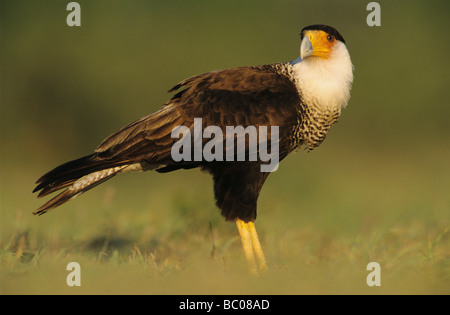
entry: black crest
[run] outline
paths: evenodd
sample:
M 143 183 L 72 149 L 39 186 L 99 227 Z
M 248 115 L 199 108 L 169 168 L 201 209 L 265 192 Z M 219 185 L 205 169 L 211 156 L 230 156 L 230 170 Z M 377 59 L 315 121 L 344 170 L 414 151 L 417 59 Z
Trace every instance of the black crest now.
M 341 34 L 334 28 L 330 26 L 321 24 L 317 24 L 315 25 L 311 25 L 306 27 L 302 29 L 301 33 L 301 37 L 303 40 L 303 37 L 304 31 L 309 30 L 320 30 L 325 32 L 333 36 L 340 41 L 344 43 L 345 43 L 345 41 Z

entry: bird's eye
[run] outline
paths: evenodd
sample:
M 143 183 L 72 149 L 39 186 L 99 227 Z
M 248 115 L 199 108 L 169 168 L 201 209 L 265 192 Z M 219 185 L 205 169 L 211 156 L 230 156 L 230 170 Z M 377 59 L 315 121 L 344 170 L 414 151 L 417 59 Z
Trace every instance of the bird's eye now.
M 333 42 L 334 38 L 332 35 L 328 35 L 327 38 L 327 39 L 329 42 Z

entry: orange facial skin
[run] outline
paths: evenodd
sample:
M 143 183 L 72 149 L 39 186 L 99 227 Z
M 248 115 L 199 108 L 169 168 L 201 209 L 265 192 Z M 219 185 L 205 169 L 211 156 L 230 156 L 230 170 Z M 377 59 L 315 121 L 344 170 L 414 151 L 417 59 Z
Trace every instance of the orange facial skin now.
M 308 30 L 304 32 L 303 37 L 308 36 L 309 39 L 313 47 L 314 53 L 310 56 L 315 56 L 324 59 L 328 59 L 336 42 L 336 40 L 333 35 L 329 35 L 329 34 L 323 31 L 319 30 Z

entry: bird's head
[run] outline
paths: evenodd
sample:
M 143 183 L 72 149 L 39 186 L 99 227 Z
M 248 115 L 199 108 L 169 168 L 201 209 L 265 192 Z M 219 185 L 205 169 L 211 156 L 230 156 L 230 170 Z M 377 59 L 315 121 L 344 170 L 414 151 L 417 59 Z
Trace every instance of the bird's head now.
M 346 106 L 349 100 L 351 87 L 353 80 L 353 66 L 343 36 L 334 28 L 326 25 L 319 24 L 308 26 L 302 29 L 301 34 L 300 57 L 291 62 L 294 68 L 298 86 L 302 92 L 302 96 L 307 103 L 315 103 L 324 108 L 330 108 L 339 109 Z
M 337 30 L 332 27 L 325 25 L 318 24 L 314 25 L 308 26 L 302 29 L 301 34 L 301 38 L 300 55 L 301 59 L 312 57 L 327 59 L 331 56 L 334 51 L 343 45 L 345 47 L 345 40 Z

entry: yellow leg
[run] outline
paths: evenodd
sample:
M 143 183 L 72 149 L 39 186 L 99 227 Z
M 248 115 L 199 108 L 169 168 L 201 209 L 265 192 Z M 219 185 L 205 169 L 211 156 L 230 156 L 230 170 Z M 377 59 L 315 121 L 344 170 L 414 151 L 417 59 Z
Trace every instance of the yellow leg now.
M 237 218 L 236 223 L 240 235 L 245 256 L 250 265 L 250 271 L 253 273 L 257 273 L 257 263 L 260 271 L 262 271 L 267 269 L 266 261 L 259 241 L 255 227 L 253 222 L 245 222 Z M 254 258 L 256 254 L 256 259 Z
M 263 271 L 267 270 L 267 267 L 265 257 L 257 234 L 255 226 L 253 222 L 248 222 L 248 224 L 252 241 L 254 252 L 255 252 L 258 263 L 259 268 L 262 272 Z

